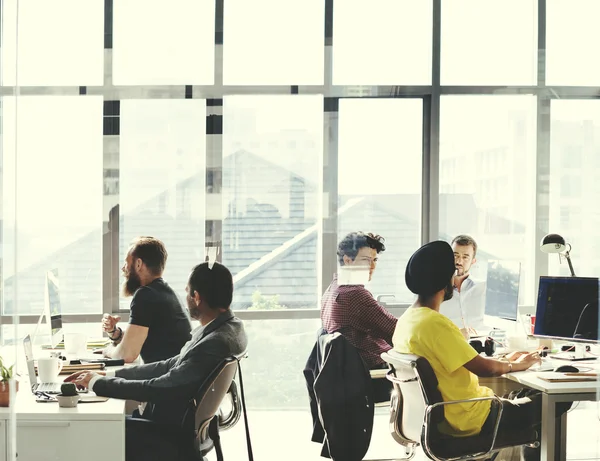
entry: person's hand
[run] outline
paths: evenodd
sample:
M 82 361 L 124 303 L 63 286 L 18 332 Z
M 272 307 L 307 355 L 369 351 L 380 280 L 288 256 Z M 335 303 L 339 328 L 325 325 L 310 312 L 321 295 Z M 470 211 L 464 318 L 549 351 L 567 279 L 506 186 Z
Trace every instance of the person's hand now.
M 108 334 L 113 333 L 116 328 L 117 323 L 120 321 L 121 317 L 119 316 L 115 316 L 108 314 L 104 314 L 103 317 L 102 321 L 102 325 L 103 331 L 107 333 Z
M 508 360 L 511 362 L 518 360 L 522 355 L 526 355 L 528 353 L 524 351 L 515 351 L 510 353 L 505 356 L 507 360 Z
M 541 358 L 538 351 L 534 351 L 534 352 L 523 354 L 514 362 L 525 365 L 526 369 L 534 365 L 534 364 L 538 364 L 541 363 Z
M 64 382 L 71 382 L 75 384 L 79 388 L 88 388 L 90 380 L 95 376 L 104 376 L 107 374 L 104 372 L 96 372 L 85 370 L 74 373 L 66 378 L 65 378 Z

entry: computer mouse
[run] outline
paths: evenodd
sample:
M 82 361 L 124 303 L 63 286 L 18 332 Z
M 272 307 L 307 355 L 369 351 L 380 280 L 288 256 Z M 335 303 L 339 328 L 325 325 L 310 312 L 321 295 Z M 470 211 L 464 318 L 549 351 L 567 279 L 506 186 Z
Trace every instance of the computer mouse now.
M 569 365 L 563 365 L 558 367 L 553 371 L 557 372 L 566 373 L 575 373 L 579 372 L 579 369 L 573 366 Z

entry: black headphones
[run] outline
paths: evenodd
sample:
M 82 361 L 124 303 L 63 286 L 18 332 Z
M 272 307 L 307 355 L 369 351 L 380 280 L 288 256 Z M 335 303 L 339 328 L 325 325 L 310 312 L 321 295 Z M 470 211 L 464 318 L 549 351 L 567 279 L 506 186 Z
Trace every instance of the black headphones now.
M 496 348 L 495 342 L 492 338 L 488 337 L 483 342 L 483 339 L 478 339 L 470 340 L 469 343 L 476 351 L 479 355 L 483 352 L 490 357 L 494 355 Z

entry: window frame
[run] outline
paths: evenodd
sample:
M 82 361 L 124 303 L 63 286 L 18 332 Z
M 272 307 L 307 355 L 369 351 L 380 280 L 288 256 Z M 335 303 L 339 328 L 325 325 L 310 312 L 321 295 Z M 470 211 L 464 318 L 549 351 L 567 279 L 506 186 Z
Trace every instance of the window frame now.
M 549 230 L 549 214 L 546 202 L 549 185 L 548 171 L 550 163 L 550 142 L 551 100 L 556 99 L 600 99 L 600 86 L 547 86 L 546 81 L 546 0 L 538 0 L 537 34 L 538 64 L 537 83 L 529 86 L 444 86 L 440 85 L 441 0 L 433 0 L 431 86 L 371 86 L 371 94 L 360 94 L 360 87 L 332 85 L 332 71 L 333 15 L 335 0 L 324 0 L 325 15 L 324 84 L 311 86 L 224 86 L 223 81 L 223 18 L 224 0 L 216 0 L 214 70 L 214 84 L 210 86 L 186 85 L 140 86 L 113 86 L 112 81 L 112 49 L 113 43 L 112 16 L 113 0 L 105 0 L 104 57 L 105 85 L 92 87 L 28 87 L 26 94 L 79 95 L 84 98 L 86 94 L 103 95 L 105 103 L 104 124 L 104 169 L 111 168 L 108 159 L 118 145 L 119 115 L 110 110 L 111 102 L 132 99 L 164 97 L 169 98 L 206 98 L 207 135 L 206 139 L 207 171 L 222 168 L 222 105 L 224 96 L 244 94 L 271 95 L 305 95 L 320 94 L 324 96 L 323 177 L 323 190 L 324 202 L 317 249 L 321 265 L 319 269 L 319 293 L 323 292 L 337 266 L 335 251 L 337 244 L 337 159 L 338 111 L 340 98 L 421 98 L 423 102 L 423 161 L 421 203 L 421 244 L 439 238 L 439 172 L 440 96 L 445 95 L 534 95 L 537 99 L 537 106 L 535 210 L 536 227 L 534 237 L 538 243 Z M 291 319 L 319 317 L 319 305 L 313 309 L 270 311 L 235 311 L 241 319 Z M 67 322 L 99 321 L 103 313 L 117 313 L 127 319 L 128 313 L 103 300 L 102 313 L 64 315 Z M 536 250 L 534 259 L 535 269 L 526 283 L 533 284 L 537 293 L 539 276 L 548 272 L 548 259 L 546 254 Z M 0 309 L 0 324 L 37 323 L 38 315 L 4 315 Z M 210 240 L 218 242 L 221 238 L 222 220 L 207 216 L 214 230 Z M 0 95 L 5 96 L 20 94 L 20 87 L 2 86 Z M 218 198 L 214 191 L 206 194 L 206 209 Z M 213 176 L 213 191 L 221 190 L 218 175 Z M 493 17 L 481 18 L 492 22 Z M 534 306 L 523 306 L 530 311 Z M 103 248 L 104 253 L 111 248 Z

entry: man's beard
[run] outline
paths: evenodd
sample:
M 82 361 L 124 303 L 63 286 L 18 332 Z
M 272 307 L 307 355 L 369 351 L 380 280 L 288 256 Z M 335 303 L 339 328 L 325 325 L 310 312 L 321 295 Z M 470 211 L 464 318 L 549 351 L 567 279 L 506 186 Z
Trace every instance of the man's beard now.
M 446 301 L 450 300 L 453 296 L 454 291 L 454 287 L 452 281 L 450 281 L 446 287 L 444 289 L 444 296 L 443 300 Z
M 122 285 L 122 293 L 124 297 L 133 296 L 137 289 L 141 287 L 141 280 L 138 273 L 134 269 L 130 269 L 129 273 L 125 278 L 125 280 Z
M 463 267 L 456 267 L 456 275 L 461 276 L 467 275 L 468 273 L 468 271 Z
M 195 303 L 193 299 L 188 295 L 186 298 L 186 300 L 188 308 L 191 318 L 195 319 L 199 319 L 201 315 L 201 311 Z

